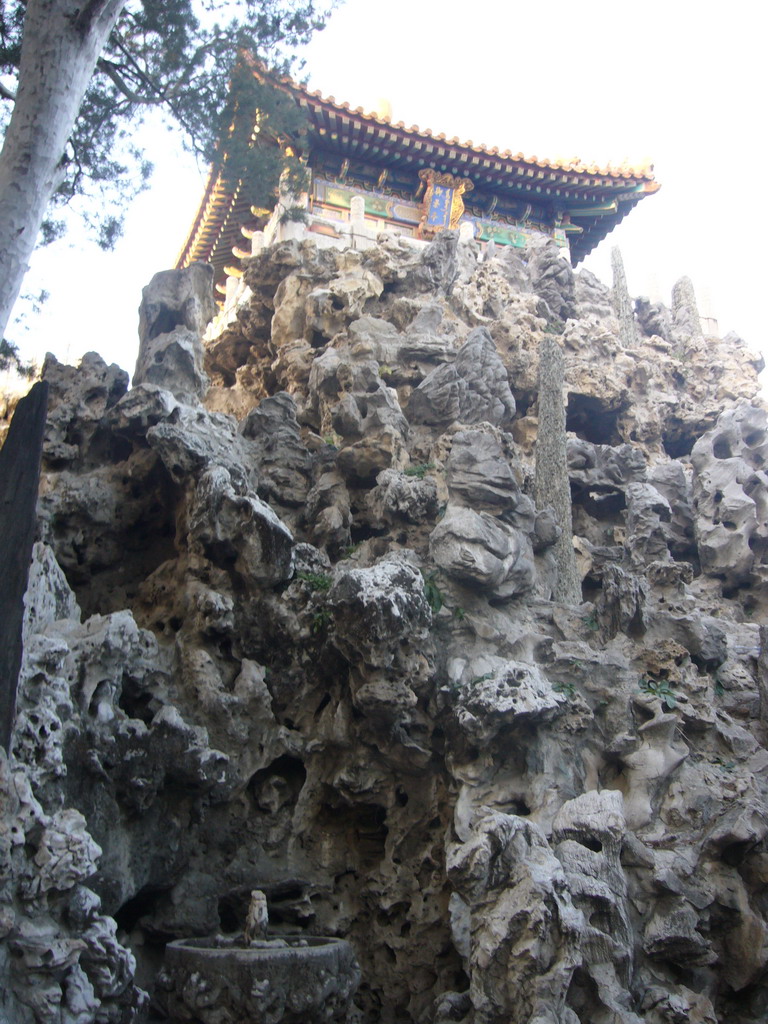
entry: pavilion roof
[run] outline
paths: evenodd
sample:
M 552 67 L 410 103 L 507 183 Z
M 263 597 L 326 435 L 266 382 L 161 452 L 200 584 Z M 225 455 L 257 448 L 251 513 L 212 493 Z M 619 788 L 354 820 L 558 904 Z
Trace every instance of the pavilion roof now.
M 562 215 L 574 226 L 570 239 L 573 264 L 584 258 L 644 196 L 659 190 L 652 166 L 600 165 L 577 159 L 547 159 L 452 138 L 370 111 L 308 89 L 286 77 L 271 78 L 279 87 L 290 93 L 307 116 L 309 151 L 321 151 L 325 159 L 355 160 L 415 176 L 425 167 L 470 178 L 475 186 L 471 202 L 482 201 L 483 195 L 534 204 Z M 249 204 L 237 191 L 224 186 L 215 166 L 211 172 L 202 202 L 178 261 L 180 267 L 196 260 L 232 259 L 232 248 L 241 243 L 240 226 L 252 218 Z

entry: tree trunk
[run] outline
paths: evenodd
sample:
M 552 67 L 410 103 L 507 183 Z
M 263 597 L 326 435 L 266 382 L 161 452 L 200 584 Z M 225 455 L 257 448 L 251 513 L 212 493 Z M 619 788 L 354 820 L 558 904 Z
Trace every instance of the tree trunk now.
M 29 0 L 26 7 L 17 96 L 0 157 L 0 339 L 4 336 L 8 321 L 19 292 L 47 207 L 60 180 L 65 148 L 100 53 L 126 0 Z

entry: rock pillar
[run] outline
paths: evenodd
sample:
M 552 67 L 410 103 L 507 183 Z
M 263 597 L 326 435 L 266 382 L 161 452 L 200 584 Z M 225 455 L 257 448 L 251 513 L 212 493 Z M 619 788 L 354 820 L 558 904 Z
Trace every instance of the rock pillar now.
M 538 508 L 551 507 L 562 532 L 554 547 L 557 570 L 557 579 L 553 594 L 555 600 L 574 605 L 581 604 L 581 588 L 572 539 L 572 511 L 566 452 L 566 422 L 563 398 L 564 376 L 564 362 L 562 350 L 553 336 L 546 335 L 540 347 L 538 411 L 538 431 L 535 449 L 535 498 Z
M 672 293 L 673 339 L 679 343 L 683 343 L 702 337 L 702 331 L 699 313 L 692 282 L 689 277 L 683 277 L 674 285 Z
M 0 742 L 8 752 L 13 725 L 17 684 L 22 658 L 22 630 L 24 614 L 24 598 L 36 528 L 36 506 L 49 387 L 47 382 L 38 382 L 17 405 L 0 457 L 0 598 Z
M 611 259 L 613 275 L 613 304 L 619 324 L 619 338 L 623 348 L 630 349 L 636 347 L 637 339 L 633 306 L 628 290 L 621 252 L 615 246 L 611 251 Z

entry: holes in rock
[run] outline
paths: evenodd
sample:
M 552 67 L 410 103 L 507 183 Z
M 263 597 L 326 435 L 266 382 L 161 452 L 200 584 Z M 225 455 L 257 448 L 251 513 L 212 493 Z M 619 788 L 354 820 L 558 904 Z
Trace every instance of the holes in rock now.
M 582 598 L 583 602 L 595 603 L 597 597 L 602 591 L 602 580 L 588 574 L 582 581 Z
M 248 783 L 248 789 L 252 795 L 257 806 L 262 811 L 274 814 L 284 807 L 295 805 L 306 780 L 306 768 L 301 760 L 286 754 L 278 758 L 267 767 L 256 772 Z
M 337 799 L 332 798 L 327 802 L 322 804 L 315 819 L 315 832 L 335 845 L 355 853 L 359 860 L 361 867 L 368 868 L 376 866 L 383 860 L 385 853 L 385 845 L 389 830 L 386 824 L 386 808 L 375 803 L 340 804 Z
M 535 393 L 528 391 L 519 391 L 513 390 L 513 395 L 515 399 L 516 407 L 516 418 L 525 417 L 533 404 L 535 399 Z
M 378 924 L 385 928 L 389 928 L 395 923 L 406 921 L 411 909 L 411 903 L 407 900 L 401 900 L 387 906 L 383 907 L 378 911 L 376 917 Z
M 622 440 L 618 431 L 618 420 L 622 409 L 613 410 L 607 409 L 600 400 L 592 396 L 569 393 L 566 420 L 566 429 L 581 438 L 596 444 L 619 445 Z
M 719 436 L 713 443 L 713 453 L 716 458 L 722 460 L 732 458 L 733 456 L 730 444 L 728 438 L 724 436 Z
M 352 544 L 357 544 L 369 539 L 381 537 L 387 534 L 386 528 L 376 529 L 365 523 L 357 525 L 353 524 L 350 531 Z
M 148 334 L 148 339 L 151 340 L 162 334 L 166 334 L 172 332 L 176 326 L 183 326 L 183 320 L 179 314 L 164 306 L 155 318 L 150 327 Z
M 318 719 L 324 709 L 329 705 L 331 700 L 330 695 L 326 693 L 323 697 L 316 709 L 314 713 L 314 718 Z
M 758 498 L 764 487 L 763 483 L 760 477 L 756 475 L 751 475 L 745 482 L 743 486 L 745 493 L 754 500 L 759 500 Z
M 396 792 L 396 801 L 399 806 L 403 807 L 407 805 L 409 800 L 408 794 L 404 790 L 402 787 L 397 787 Z
M 299 880 L 294 879 L 279 882 L 267 890 L 270 920 L 273 925 L 285 924 L 291 926 L 292 930 L 299 928 L 305 928 L 316 916 L 311 900 L 308 884 Z
M 587 972 L 582 967 L 577 967 L 572 976 L 566 999 L 566 1005 L 573 1010 L 582 1024 L 603 1018 L 604 1005 L 599 996 L 599 991 L 596 984 Z
M 587 513 L 599 521 L 603 521 L 616 518 L 620 512 L 626 508 L 626 501 L 623 491 L 616 489 L 589 487 L 583 488 L 576 484 L 572 484 L 571 491 L 573 504 L 584 508 Z
M 643 704 L 634 704 L 633 709 L 635 717 L 640 725 L 651 720 L 656 716 L 650 708 Z
M 88 447 L 88 463 L 97 464 L 106 462 L 115 465 L 126 462 L 133 451 L 133 444 L 126 439 L 115 435 L 109 430 L 99 429 L 94 434 Z M 137 492 L 132 488 L 131 493 L 133 497 L 139 497 L 143 492 L 143 488 Z
M 244 905 L 245 896 L 242 895 L 234 896 L 230 894 L 220 898 L 218 902 L 218 913 L 221 931 L 225 934 L 241 930 L 244 926 L 244 921 L 242 912 L 240 912 L 240 907 Z
M 511 800 L 510 809 L 511 813 L 520 816 L 527 816 L 531 814 L 531 809 L 523 798 L 519 797 Z
M 611 914 L 605 910 L 597 909 L 589 916 L 589 924 L 594 928 L 611 936 L 614 926 L 614 921 Z
M 579 836 L 576 840 L 579 844 L 592 851 L 600 854 L 603 850 L 603 844 L 596 837 L 590 836 Z
M 326 343 L 326 337 L 320 332 L 316 330 L 313 330 L 309 340 L 311 347 L 317 349 L 324 347 Z
M 743 438 L 744 444 L 751 449 L 763 444 L 766 440 L 766 436 L 764 432 L 759 430 L 751 432 Z
M 155 888 L 144 888 L 133 897 L 127 900 L 114 914 L 114 918 L 119 928 L 128 933 L 132 932 L 144 917 L 150 917 L 155 911 L 158 902 L 167 890 Z M 170 934 L 167 938 L 171 938 Z
M 111 684 L 107 681 L 100 681 L 96 687 L 91 698 L 88 709 L 88 714 L 95 719 L 99 716 L 99 709 L 101 704 L 110 704 L 110 698 Z
M 55 514 L 51 521 L 54 551 L 86 619 L 94 614 L 105 614 L 132 606 L 142 582 L 164 562 L 178 555 L 174 544 L 177 489 L 160 463 L 141 464 L 145 454 L 140 452 L 136 461 L 130 460 L 126 467 L 135 466 L 141 490 L 136 497 L 134 482 L 127 490 L 115 490 L 115 512 L 108 522 L 96 520 L 86 501 L 71 510 Z M 130 477 L 131 470 L 127 467 L 125 475 Z
M 141 720 L 149 726 L 154 715 L 156 708 L 156 703 L 152 694 L 146 691 L 133 691 L 125 681 L 118 702 L 118 707 L 125 712 L 129 718 Z
M 690 424 L 672 416 L 668 421 L 666 428 L 662 434 L 662 443 L 666 454 L 675 459 L 681 458 L 690 454 L 700 432 L 699 430 L 700 424 Z
M 729 866 L 733 867 L 737 867 L 741 865 L 747 855 L 753 847 L 755 843 L 748 841 L 737 841 L 723 848 L 721 855 L 722 861 Z

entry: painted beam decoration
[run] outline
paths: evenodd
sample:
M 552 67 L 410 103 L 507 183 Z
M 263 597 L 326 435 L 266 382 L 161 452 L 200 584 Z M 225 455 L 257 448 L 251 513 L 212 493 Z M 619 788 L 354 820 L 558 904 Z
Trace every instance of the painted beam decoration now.
M 419 233 L 421 237 L 429 237 L 443 230 L 457 228 L 464 212 L 464 204 L 462 196 L 474 188 L 472 181 L 468 178 L 458 177 L 429 168 L 419 171 L 419 177 L 426 188 L 423 203 Z

